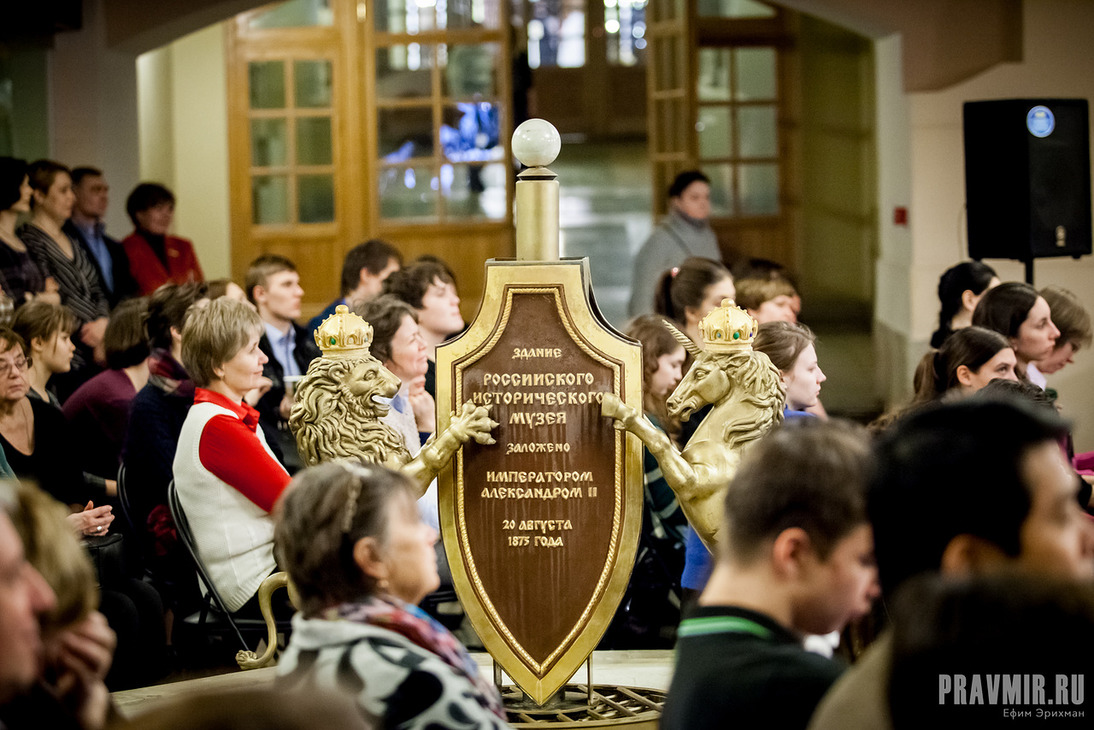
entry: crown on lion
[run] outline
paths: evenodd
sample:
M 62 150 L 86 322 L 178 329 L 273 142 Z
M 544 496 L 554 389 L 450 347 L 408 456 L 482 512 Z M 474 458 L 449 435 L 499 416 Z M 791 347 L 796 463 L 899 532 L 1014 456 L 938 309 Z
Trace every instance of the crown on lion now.
M 722 299 L 722 304 L 700 320 L 698 327 L 702 337 L 703 349 L 709 352 L 724 352 L 750 348 L 758 332 L 758 322 L 742 308 L 737 306 L 732 299 Z
M 343 304 L 336 307 L 335 313 L 327 317 L 314 332 L 314 338 L 317 345 L 322 351 L 324 357 L 330 358 L 351 357 L 361 357 L 369 354 L 369 348 L 373 339 L 373 327 L 366 321 Z

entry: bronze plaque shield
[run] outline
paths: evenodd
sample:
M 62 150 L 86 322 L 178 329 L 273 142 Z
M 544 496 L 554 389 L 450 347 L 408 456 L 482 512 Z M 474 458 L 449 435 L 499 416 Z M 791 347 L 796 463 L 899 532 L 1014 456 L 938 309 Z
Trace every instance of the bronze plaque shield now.
M 591 653 L 610 622 L 626 588 L 634 562 L 642 519 L 641 444 L 600 415 L 599 393 L 611 392 L 641 410 L 641 348 L 603 323 L 590 299 L 585 259 L 546 263 L 488 262 L 485 298 L 475 321 L 461 337 L 437 349 L 438 428 L 446 427 L 454 410 L 465 401 L 491 405 L 496 445 L 465 444 L 441 475 L 439 496 L 442 532 L 457 592 L 468 616 L 490 654 L 525 692 L 541 705 L 569 679 Z

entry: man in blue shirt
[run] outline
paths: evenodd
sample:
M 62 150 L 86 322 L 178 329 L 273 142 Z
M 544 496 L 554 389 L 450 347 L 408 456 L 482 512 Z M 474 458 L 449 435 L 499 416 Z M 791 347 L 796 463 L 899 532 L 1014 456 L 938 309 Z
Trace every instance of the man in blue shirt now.
M 306 373 L 312 360 L 320 355 L 312 333 L 295 322 L 300 315 L 304 291 L 300 285 L 300 277 L 293 262 L 285 257 L 273 254 L 265 254 L 252 261 L 246 276 L 245 287 L 248 298 L 256 307 L 264 325 L 264 331 L 258 346 L 269 357 L 262 374 L 272 382 L 269 390 L 262 395 L 255 406 L 259 412 L 262 425 L 269 439 L 277 443 L 282 462 L 291 474 L 303 466 L 288 424 L 292 403 L 292 388 L 285 385 Z
M 129 271 L 129 261 L 121 244 L 106 234 L 103 220 L 109 203 L 109 187 L 101 170 L 90 167 L 78 167 L 72 170 L 72 179 L 75 202 L 71 217 L 64 226 L 65 232 L 82 246 L 96 267 L 102 288 L 112 309 L 120 301 L 136 294 L 136 284 Z

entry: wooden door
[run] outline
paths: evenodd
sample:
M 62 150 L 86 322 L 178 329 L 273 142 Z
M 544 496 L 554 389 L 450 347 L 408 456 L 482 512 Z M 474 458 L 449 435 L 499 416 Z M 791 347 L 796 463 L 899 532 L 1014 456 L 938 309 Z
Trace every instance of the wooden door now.
M 344 253 L 367 238 L 382 237 L 399 248 L 408 262 L 423 253 L 442 257 L 458 276 L 465 318 L 473 315 L 481 294 L 485 259 L 513 255 L 511 204 L 513 177 L 509 146 L 512 131 L 508 35 L 503 31 L 504 1 L 420 5 L 414 0 L 361 3 L 351 0 L 290 0 L 237 16 L 229 32 L 229 140 L 232 189 L 232 277 L 241 282 L 249 262 L 262 253 L 281 253 L 296 262 L 306 294 L 305 314 L 317 312 L 336 296 Z

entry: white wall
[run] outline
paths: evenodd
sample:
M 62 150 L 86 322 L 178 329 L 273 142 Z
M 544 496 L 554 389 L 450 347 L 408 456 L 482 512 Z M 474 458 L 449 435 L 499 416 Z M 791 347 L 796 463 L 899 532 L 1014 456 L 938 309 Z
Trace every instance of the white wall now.
M 230 230 L 225 33 L 224 24 L 217 24 L 183 37 L 169 45 L 141 55 L 138 60 L 141 174 L 142 179 L 159 181 L 171 188 L 177 199 L 174 229 L 176 234 L 191 239 L 207 278 L 226 277 L 230 270 Z
M 894 108 L 886 110 L 881 98 L 887 94 L 879 77 L 879 138 L 882 142 L 879 194 L 882 223 L 882 255 L 878 264 L 879 295 L 876 321 L 902 331 L 908 345 L 907 362 L 912 363 L 923 353 L 937 317 L 936 289 L 938 276 L 950 265 L 967 257 L 963 206 L 965 201 L 962 129 L 962 103 L 969 100 L 1030 97 L 1061 97 L 1094 99 L 1094 58 L 1086 46 L 1094 30 L 1094 3 L 1077 0 L 1026 0 L 1024 7 L 1024 60 L 1020 63 L 1004 64 L 944 91 L 912 94 L 890 100 Z M 1076 363 L 1050 379 L 1049 384 L 1058 390 L 1066 415 L 1075 421 L 1076 450 L 1094 450 L 1094 358 L 1094 352 L 1079 353 Z M 1094 256 L 1081 259 L 1042 259 L 1036 263 L 1035 286 L 1054 284 L 1073 290 L 1094 313 Z M 899 168 L 903 164 L 910 166 L 909 239 L 890 225 L 892 203 L 884 200 L 892 191 L 899 200 Z M 882 127 L 888 114 L 902 105 L 907 107 L 907 137 L 890 136 Z M 1004 280 L 1022 280 L 1024 270 L 1018 262 L 988 260 Z M 888 38 L 878 43 L 879 69 L 890 55 Z M 901 284 L 908 288 L 911 312 L 903 312 Z M 894 118 L 891 127 L 898 130 L 900 122 Z M 907 139 L 907 155 L 899 151 Z
M 54 48 L 49 55 L 50 156 L 70 167 L 86 165 L 102 168 L 111 187 L 111 204 L 106 218 L 107 230 L 120 239 L 133 229 L 124 211 L 125 197 L 138 181 L 137 126 L 136 70 L 134 55 L 106 48 L 105 29 L 100 5 L 96 2 L 86 2 L 84 6 L 83 30 L 56 34 Z

